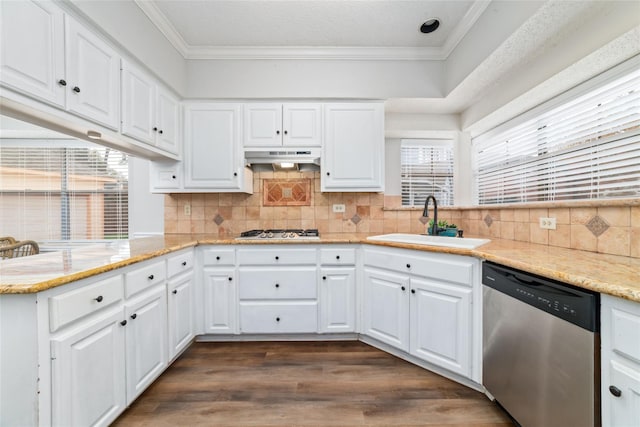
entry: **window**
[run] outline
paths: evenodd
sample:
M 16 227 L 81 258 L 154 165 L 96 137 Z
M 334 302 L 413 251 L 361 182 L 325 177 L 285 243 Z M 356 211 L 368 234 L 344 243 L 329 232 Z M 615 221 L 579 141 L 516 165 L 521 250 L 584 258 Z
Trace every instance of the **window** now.
M 635 71 L 552 108 L 517 125 L 507 126 L 473 140 L 476 202 L 481 205 L 489 204 L 592 199 L 635 198 L 640 196 L 640 71 Z
M 112 149 L 75 140 L 37 140 L 3 139 L 0 148 L 0 235 L 10 235 L 18 239 L 42 240 L 71 240 L 128 238 L 128 159 L 127 155 Z
M 402 206 L 423 206 L 427 195 L 434 195 L 440 206 L 453 206 L 453 142 L 449 140 L 412 140 L 402 139 L 401 144 L 401 182 Z

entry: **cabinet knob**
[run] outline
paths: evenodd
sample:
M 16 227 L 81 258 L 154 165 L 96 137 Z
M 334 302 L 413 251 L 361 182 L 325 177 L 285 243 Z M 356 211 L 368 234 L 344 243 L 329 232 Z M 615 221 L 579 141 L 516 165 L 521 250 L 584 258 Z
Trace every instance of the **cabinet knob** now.
M 330 176 L 330 172 L 326 172 L 326 175 L 329 176 Z
M 322 280 L 326 280 L 327 278 L 328 277 L 324 276 L 323 275 Z
M 216 256 L 216 260 L 220 260 L 220 256 Z
M 176 175 L 172 175 L 172 179 L 176 179 Z
M 60 79 L 58 82 L 59 85 L 62 86 L 66 86 L 67 84 L 67 83 L 64 79 Z
M 275 285 L 276 288 L 279 288 L 280 285 L 277 283 Z
M 275 260 L 279 260 L 279 256 L 275 256 Z
M 99 295 L 101 296 L 96 297 L 94 300 L 98 302 L 98 303 L 103 301 L 103 296 Z
M 276 133 L 278 136 L 280 134 L 280 130 L 277 130 Z
M 238 176 L 237 172 L 234 172 L 233 176 L 234 174 L 234 176 Z
M 287 135 L 288 133 L 287 129 L 286 131 L 285 129 L 284 134 Z
M 130 316 L 131 319 L 135 319 L 137 318 L 137 314 L 135 313 Z
M 416 292 L 415 289 L 412 289 L 411 292 L 413 294 L 417 293 Z
M 612 395 L 616 397 L 620 397 L 622 393 L 622 391 L 615 386 L 611 385 L 613 386 L 609 386 L 609 390 Z
M 159 130 L 159 134 L 163 134 L 163 130 Z
M 336 260 L 340 260 L 340 256 L 338 254 L 336 257 Z
M 78 86 L 74 86 L 72 90 L 77 93 L 80 93 L 80 88 Z
M 158 129 L 157 127 L 153 127 L 153 129 L 152 129 L 154 132 L 159 130 Z
M 172 291 L 172 295 L 173 293 L 174 295 L 178 293 L 177 289 L 175 289 Z
M 407 290 L 406 289 L 405 286 L 402 286 L 401 289 L 403 291 Z
M 187 264 L 186 260 L 185 262 L 184 260 L 182 263 L 182 266 L 186 266 Z
M 410 269 L 411 267 L 411 265 L 410 264 L 406 264 L 406 268 Z
M 232 281 L 234 279 L 232 277 L 228 277 L 228 281 Z
M 154 275 L 152 274 L 148 276 L 149 281 L 150 280 L 153 280 L 154 279 Z
M 280 321 L 280 317 L 277 317 L 276 320 L 278 323 Z
M 119 323 L 123 326 L 125 326 L 127 324 L 127 320 L 126 319 L 122 321 Z

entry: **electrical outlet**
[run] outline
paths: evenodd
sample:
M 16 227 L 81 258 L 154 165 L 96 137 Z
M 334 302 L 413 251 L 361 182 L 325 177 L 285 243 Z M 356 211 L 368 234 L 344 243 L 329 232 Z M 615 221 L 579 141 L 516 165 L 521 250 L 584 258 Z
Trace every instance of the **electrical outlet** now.
M 555 230 L 556 228 L 556 218 L 546 217 L 540 217 L 539 220 L 539 225 L 541 229 L 546 229 Z
M 332 208 L 334 213 L 344 213 L 346 210 L 345 204 L 333 204 Z
M 186 216 L 190 216 L 191 214 L 191 206 L 187 204 L 188 205 L 184 205 L 184 215 Z

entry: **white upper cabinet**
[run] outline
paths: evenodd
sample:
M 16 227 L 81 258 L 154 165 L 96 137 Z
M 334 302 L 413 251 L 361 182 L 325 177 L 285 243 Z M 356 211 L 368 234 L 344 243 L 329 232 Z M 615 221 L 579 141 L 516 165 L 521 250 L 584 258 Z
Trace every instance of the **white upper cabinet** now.
M 91 32 L 66 15 L 66 37 L 67 105 L 68 110 L 113 129 L 119 128 L 120 58 L 115 50 Z
M 338 103 L 325 105 L 324 114 L 325 129 L 324 136 L 324 143 L 321 166 L 321 191 L 360 192 L 378 192 L 384 190 L 384 107 L 382 103 Z
M 184 167 L 184 189 L 198 189 L 206 191 L 238 191 L 251 192 L 253 183 L 252 176 L 248 177 L 241 151 L 240 129 L 241 104 L 213 103 L 191 103 L 185 105 L 185 144 Z
M 174 153 L 178 153 L 179 100 L 167 90 L 157 84 L 153 78 L 137 67 L 126 61 L 122 61 L 122 133 L 144 142 Z
M 322 126 L 321 128 L 322 108 L 321 104 L 305 103 L 252 103 L 244 105 L 244 148 L 267 148 L 283 146 L 292 147 L 299 147 L 320 146 L 322 142 L 321 136 Z
M 64 14 L 50 2 L 38 2 L 26 1 L 0 1 L 0 82 L 4 85 L 61 107 L 65 106 L 65 87 L 60 83 L 65 82 L 64 55 Z

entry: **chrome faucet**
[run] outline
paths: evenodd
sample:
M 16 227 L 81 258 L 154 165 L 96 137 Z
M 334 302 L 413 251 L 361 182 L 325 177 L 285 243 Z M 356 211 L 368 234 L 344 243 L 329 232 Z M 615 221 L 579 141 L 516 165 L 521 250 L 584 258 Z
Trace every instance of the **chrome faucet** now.
M 435 236 L 439 235 L 440 228 L 438 227 L 437 212 L 437 203 L 436 199 L 432 194 L 426 197 L 423 213 L 423 217 L 429 217 L 428 208 L 430 199 L 433 203 L 434 214 L 431 235 Z

